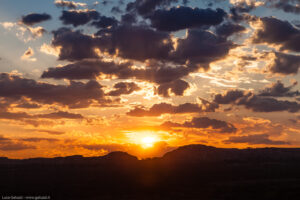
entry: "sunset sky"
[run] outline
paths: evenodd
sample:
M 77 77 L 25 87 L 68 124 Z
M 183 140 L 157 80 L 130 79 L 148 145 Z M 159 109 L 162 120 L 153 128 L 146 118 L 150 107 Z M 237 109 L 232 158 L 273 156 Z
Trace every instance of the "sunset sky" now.
M 270 147 L 300 147 L 300 86 L 298 73 L 300 66 L 300 0 L 266 0 L 262 1 L 242 0 L 95 0 L 70 1 L 34 0 L 0 0 L 0 157 L 19 158 L 67 156 L 71 155 L 100 156 L 112 151 L 126 151 L 141 158 L 161 155 L 179 146 L 190 144 L 201 144 L 225 148 Z

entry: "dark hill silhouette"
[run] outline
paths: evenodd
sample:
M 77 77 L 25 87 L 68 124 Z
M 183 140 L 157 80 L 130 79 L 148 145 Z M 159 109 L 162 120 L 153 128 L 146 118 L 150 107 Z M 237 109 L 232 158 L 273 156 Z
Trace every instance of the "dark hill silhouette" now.
M 52 199 L 156 199 L 182 199 L 221 200 L 225 199 L 232 200 L 264 199 L 269 200 L 284 199 L 300 199 L 300 149 L 282 148 L 238 149 L 232 149 L 218 148 L 201 145 L 187 145 L 167 153 L 163 157 L 142 160 L 123 152 L 114 152 L 98 157 L 84 157 L 79 155 L 53 158 L 37 158 L 20 160 L 4 158 L 0 158 L 0 195 L 26 195 L 37 196 L 50 195 Z

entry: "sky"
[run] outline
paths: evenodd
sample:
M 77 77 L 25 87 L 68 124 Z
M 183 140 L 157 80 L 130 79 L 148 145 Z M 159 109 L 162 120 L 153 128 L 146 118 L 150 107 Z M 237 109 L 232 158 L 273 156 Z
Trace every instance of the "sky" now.
M 0 0 L 0 157 L 18 158 L 53 157 L 76 155 L 91 156 L 101 156 L 113 151 L 124 151 L 141 158 L 159 156 L 180 146 L 191 144 L 200 144 L 225 148 L 290 147 L 300 147 L 300 89 L 299 85 L 300 51 L 300 0 L 202 0 L 85 0 L 79 1 L 51 0 Z

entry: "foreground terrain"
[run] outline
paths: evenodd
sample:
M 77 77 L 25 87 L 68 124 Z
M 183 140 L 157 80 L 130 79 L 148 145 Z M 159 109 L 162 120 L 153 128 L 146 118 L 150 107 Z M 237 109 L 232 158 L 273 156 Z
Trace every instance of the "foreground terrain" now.
M 53 158 L 42 158 L 19 160 L 0 158 L 0 195 L 16 195 L 49 196 L 53 199 L 151 199 L 205 199 L 221 200 L 225 199 L 232 200 L 237 199 L 241 200 L 264 199 L 268 200 L 285 199 L 300 199 L 300 149 L 265 148 L 261 149 L 222 149 L 200 145 L 189 145 L 177 149 L 166 154 L 161 158 L 139 160 L 135 157 L 123 152 L 113 152 L 103 157 L 88 157 L 76 156 Z

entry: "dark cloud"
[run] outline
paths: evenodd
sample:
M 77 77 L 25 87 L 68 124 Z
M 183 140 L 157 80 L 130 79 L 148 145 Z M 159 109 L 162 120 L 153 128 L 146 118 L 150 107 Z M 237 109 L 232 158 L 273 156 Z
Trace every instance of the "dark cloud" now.
M 245 107 L 252 110 L 256 112 L 276 112 L 283 111 L 294 112 L 298 112 L 300 109 L 300 104 L 299 104 L 296 102 L 287 101 L 279 100 L 272 98 L 264 98 L 256 96 L 250 96 L 252 97 L 241 99 L 240 103 L 239 101 L 238 104 L 239 105 L 245 105 Z
M 273 17 L 264 17 L 260 19 L 262 23 L 262 27 L 257 30 L 254 35 L 252 39 L 254 43 L 264 43 L 280 45 L 282 50 L 288 50 L 298 52 L 300 52 L 300 46 L 298 45 L 300 42 L 300 31 L 299 29 L 295 27 L 287 21 L 283 21 Z
M 224 121 L 213 119 L 211 119 L 207 117 L 196 117 L 191 120 L 192 121 L 187 121 L 182 124 L 170 122 L 166 122 L 162 124 L 163 127 L 176 128 L 176 127 L 181 128 L 179 127 L 186 128 L 209 128 L 214 129 L 222 133 L 232 133 L 236 132 L 237 129 L 231 124 Z
M 41 14 L 37 13 L 33 13 L 26 15 L 22 17 L 21 21 L 22 23 L 27 25 L 30 26 L 34 25 L 34 24 L 49 20 L 51 19 L 51 16 L 50 15 L 45 13 Z
M 250 109 L 255 112 L 276 112 L 280 111 L 297 112 L 300 110 L 300 106 L 297 102 L 293 102 L 284 100 L 278 100 L 274 98 L 258 96 L 254 94 L 251 92 L 246 92 L 238 90 L 231 90 L 222 95 L 220 94 L 215 95 L 214 103 L 215 102 L 219 104 L 227 104 L 242 105 L 246 107 L 248 109 Z
M 41 105 L 40 105 L 36 103 L 26 102 L 21 102 L 23 103 L 19 103 L 16 107 L 21 108 L 30 109 L 34 109 L 41 108 Z
M 102 87 L 97 81 L 90 81 L 86 83 L 72 81 L 67 85 L 55 85 L 47 83 L 38 82 L 34 80 L 30 79 L 23 78 L 19 76 L 15 75 L 11 75 L 6 73 L 0 73 L 0 97 L 19 99 L 26 97 L 36 102 L 44 104 L 59 104 L 73 108 L 87 107 L 94 102 L 102 104 L 109 101 L 104 97 L 104 93 Z
M 59 139 L 51 138 L 44 138 L 33 137 L 29 138 L 22 138 L 17 140 L 28 142 L 39 142 L 43 141 L 50 142 L 55 142 L 59 141 Z
M 243 13 L 247 13 L 251 11 L 257 7 L 256 4 L 256 2 L 254 1 L 237 1 L 231 9 L 235 9 L 237 11 L 235 12 Z
M 30 149 L 36 149 L 36 147 L 34 146 L 25 144 L 21 142 L 13 140 L 9 138 L 3 137 L 1 134 L 0 137 L 0 151 L 18 151 Z
M 118 14 L 124 12 L 119 8 L 121 7 L 115 6 L 113 6 L 111 10 L 112 13 Z
M 251 93 L 247 95 L 246 95 L 244 91 L 238 90 L 228 90 L 230 91 L 226 91 L 226 93 L 224 95 L 220 94 L 216 94 L 214 98 L 214 102 L 218 103 L 219 104 L 228 104 L 233 103 L 237 100 L 241 98 L 246 96 L 251 95 Z
M 226 14 L 224 10 L 221 9 L 213 10 L 209 8 L 205 9 L 194 8 L 188 7 L 174 7 L 168 10 L 164 10 L 160 9 L 153 12 L 154 13 L 147 17 L 150 19 L 152 27 L 156 28 L 157 30 L 166 31 L 177 31 L 182 29 L 191 28 L 198 28 L 204 26 L 218 25 L 222 22 Z
M 67 112 L 61 111 L 45 114 L 37 114 L 35 115 L 29 114 L 25 112 L 14 112 L 2 111 L 4 112 L 0 112 L 0 119 L 8 119 L 15 120 L 34 119 L 73 119 L 83 119 L 83 116 L 80 114 L 71 113 Z
M 216 28 L 216 33 L 221 36 L 226 37 L 226 38 L 236 33 L 239 33 L 246 30 L 246 28 L 245 27 L 241 25 L 228 22 L 226 23 L 225 23 L 221 25 Z
M 130 75 L 129 75 L 131 71 L 131 63 L 126 63 L 118 64 L 114 62 L 105 62 L 99 59 L 100 60 L 85 60 L 70 64 L 68 64 L 62 67 L 50 68 L 46 71 L 44 71 L 41 77 L 44 78 L 67 79 L 71 80 L 78 79 L 96 79 L 99 75 L 103 74 L 110 75 L 118 75 L 121 77 L 128 78 L 132 76 Z M 128 74 L 128 76 L 125 75 Z
M 55 119 L 83 119 L 83 116 L 80 114 L 71 113 L 63 111 L 59 111 L 57 112 L 46 114 L 35 115 L 34 117 L 40 118 Z
M 273 8 L 276 8 L 284 11 L 285 12 L 289 13 L 300 14 L 300 11 L 299 0 L 269 0 L 267 5 Z
M 233 136 L 228 138 L 230 139 L 223 141 L 223 142 L 227 144 L 236 143 L 245 143 L 251 145 L 263 144 L 268 145 L 280 145 L 289 144 L 289 142 L 282 141 L 276 140 L 271 140 L 267 134 L 259 134 L 255 135 L 239 136 Z
M 153 11 L 159 6 L 166 6 L 172 4 L 170 3 L 178 2 L 178 0 L 136 0 L 133 2 L 131 2 L 127 4 L 126 10 L 130 12 L 136 12 L 141 15 L 146 15 Z
M 258 18 L 257 16 L 251 15 L 247 12 L 242 12 L 236 7 L 232 7 L 231 9 L 230 7 L 230 12 L 229 19 L 231 19 L 233 21 L 238 23 L 245 22 L 247 23 L 256 21 Z
M 151 28 L 144 26 L 139 26 L 121 25 L 110 29 L 106 29 L 97 33 L 98 37 L 94 37 L 84 34 L 79 31 L 72 31 L 66 28 L 62 28 L 53 32 L 54 34 L 52 45 L 56 47 L 61 47 L 59 58 L 61 60 L 80 60 L 86 58 L 94 58 L 98 56 L 94 49 L 98 48 L 102 52 L 106 52 L 112 55 L 118 54 L 117 55 L 124 58 L 144 61 L 147 59 L 157 59 L 162 60 L 167 59 L 171 50 L 173 50 L 173 43 L 169 34 L 152 30 Z
M 99 43 L 98 47 L 102 50 L 111 54 L 116 54 L 123 58 L 132 59 L 141 61 L 145 61 L 147 59 L 152 59 L 163 60 L 167 59 L 171 50 L 173 50 L 173 43 L 169 34 L 164 32 L 156 31 L 146 26 L 141 25 L 139 26 L 121 25 L 103 32 L 99 32 L 97 36 L 100 36 Z
M 274 59 L 270 64 L 268 67 L 269 67 L 269 69 L 272 73 L 285 74 L 297 74 L 300 67 L 300 56 L 298 55 L 292 55 L 283 53 L 275 52 L 274 55 Z M 300 40 L 299 41 L 300 43 Z
M 117 25 L 118 23 L 118 19 L 117 21 L 114 17 L 110 17 L 102 16 L 96 21 L 92 22 L 92 26 L 93 25 L 98 28 L 106 28 Z
M 182 96 L 184 95 L 184 91 L 188 89 L 189 88 L 189 84 L 185 81 L 179 79 L 171 82 L 160 84 L 156 90 L 156 92 L 160 95 L 165 97 L 169 97 L 170 95 L 170 93 L 172 93 L 178 96 Z
M 178 39 L 178 44 L 176 49 L 172 55 L 172 59 L 174 59 L 174 61 L 186 63 L 187 62 L 197 64 L 202 64 L 202 67 L 207 69 L 210 62 L 215 61 L 224 57 L 227 55 L 230 49 L 236 47 L 232 42 L 228 41 L 224 38 L 214 34 L 208 31 L 200 30 L 188 30 L 186 38 L 182 39 Z
M 15 143 L 10 143 L 0 144 L 0 151 L 18 151 L 32 149 L 36 149 L 36 147 L 32 145 L 29 145 L 18 142 L 13 142 Z
M 167 103 L 154 104 L 151 108 L 147 109 L 146 109 L 142 107 L 137 107 L 134 109 L 128 112 L 127 115 L 138 117 L 151 116 L 159 116 L 165 114 L 176 114 L 193 113 L 214 112 L 218 107 L 218 105 L 214 103 L 209 102 L 205 100 L 202 100 L 202 104 L 191 103 L 187 103 L 178 105 L 174 105 Z
M 232 48 L 237 47 L 232 42 L 221 36 L 216 35 L 209 31 L 201 30 L 189 30 L 187 34 L 186 38 L 178 39 L 176 49 L 174 49 L 174 44 L 172 40 L 171 35 L 165 32 L 156 31 L 145 25 L 125 25 L 115 26 L 109 29 L 100 30 L 95 37 L 81 33 L 80 31 L 73 31 L 65 27 L 53 32 L 54 34 L 52 45 L 56 47 L 61 47 L 59 57 L 60 60 L 68 60 L 72 61 L 76 60 L 80 60 L 88 58 L 98 58 L 99 56 L 95 50 L 98 49 L 103 53 L 107 53 L 111 55 L 118 56 L 126 59 L 130 59 L 144 62 L 151 59 L 156 61 L 180 64 L 201 64 L 201 67 L 206 69 L 209 67 L 209 63 L 225 57 Z M 197 70 L 198 66 L 188 70 L 190 71 Z
M 84 7 L 87 5 L 84 3 L 79 3 L 72 1 L 57 0 L 53 3 L 58 7 L 64 8 L 66 7 L 70 9 L 75 9 L 79 7 Z
M 159 84 L 157 94 L 165 96 L 170 94 L 168 90 L 176 95 L 182 95 L 184 91 L 188 88 L 188 84 L 184 81 L 180 80 L 180 78 L 186 76 L 193 69 L 182 66 L 175 66 L 171 67 L 163 65 L 159 67 L 159 64 L 152 66 L 148 66 L 146 69 L 142 68 L 132 68 L 132 63 L 124 63 L 118 64 L 114 62 L 106 62 L 99 60 L 92 60 L 90 59 L 77 62 L 72 64 L 68 64 L 62 67 L 50 68 L 42 74 L 42 78 L 51 78 L 60 79 L 64 78 L 69 79 L 94 79 L 100 75 L 115 76 L 120 79 L 126 79 L 133 78 L 153 83 Z
M 127 13 L 121 16 L 121 22 L 124 24 L 133 24 L 137 22 L 137 16 L 135 14 L 129 13 Z
M 0 119 L 7 119 L 16 120 L 20 120 L 28 118 L 31 118 L 32 116 L 25 112 L 19 112 L 15 113 L 11 112 L 0 112 Z
M 66 133 L 62 131 L 47 130 L 43 129 L 34 129 L 36 130 L 32 130 L 34 131 L 42 133 L 47 133 L 53 135 L 61 135 Z
M 69 11 L 62 11 L 62 14 L 59 19 L 64 23 L 62 24 L 68 25 L 70 24 L 74 26 L 75 27 L 86 24 L 91 21 L 94 20 L 98 19 L 100 16 L 100 15 L 97 11 L 91 10 L 73 10 Z
M 120 82 L 118 83 L 113 86 L 114 88 L 115 89 L 111 91 L 107 94 L 110 96 L 117 96 L 129 94 L 134 93 L 132 92 L 137 91 L 141 89 L 136 83 L 132 82 Z
M 300 94 L 300 92 L 298 91 L 291 91 L 291 89 L 298 83 L 296 82 L 291 86 L 285 87 L 283 83 L 281 81 L 277 81 L 277 82 L 272 84 L 271 86 L 267 87 L 259 92 L 258 95 L 259 96 L 265 96 L 282 97 L 290 97 L 299 96 Z
M 19 108 L 32 109 L 41 108 L 41 105 L 37 104 L 38 103 L 31 102 L 27 99 L 22 98 L 20 99 L 8 98 L 0 97 L 0 112 L 5 111 L 6 111 L 10 108 L 15 108 L 13 107 Z
M 79 31 L 72 31 L 71 29 L 65 28 L 61 28 L 53 32 L 54 36 L 54 37 L 52 41 L 52 45 L 55 47 L 61 47 L 59 55 L 59 60 L 68 60 L 72 61 L 77 60 L 81 60 L 85 58 L 95 58 L 99 57 L 95 51 L 96 46 L 97 48 L 97 43 L 93 37 L 84 34 Z
M 11 140 L 9 138 L 5 137 L 2 135 L 0 135 L 0 143 L 2 141 L 6 141 Z

